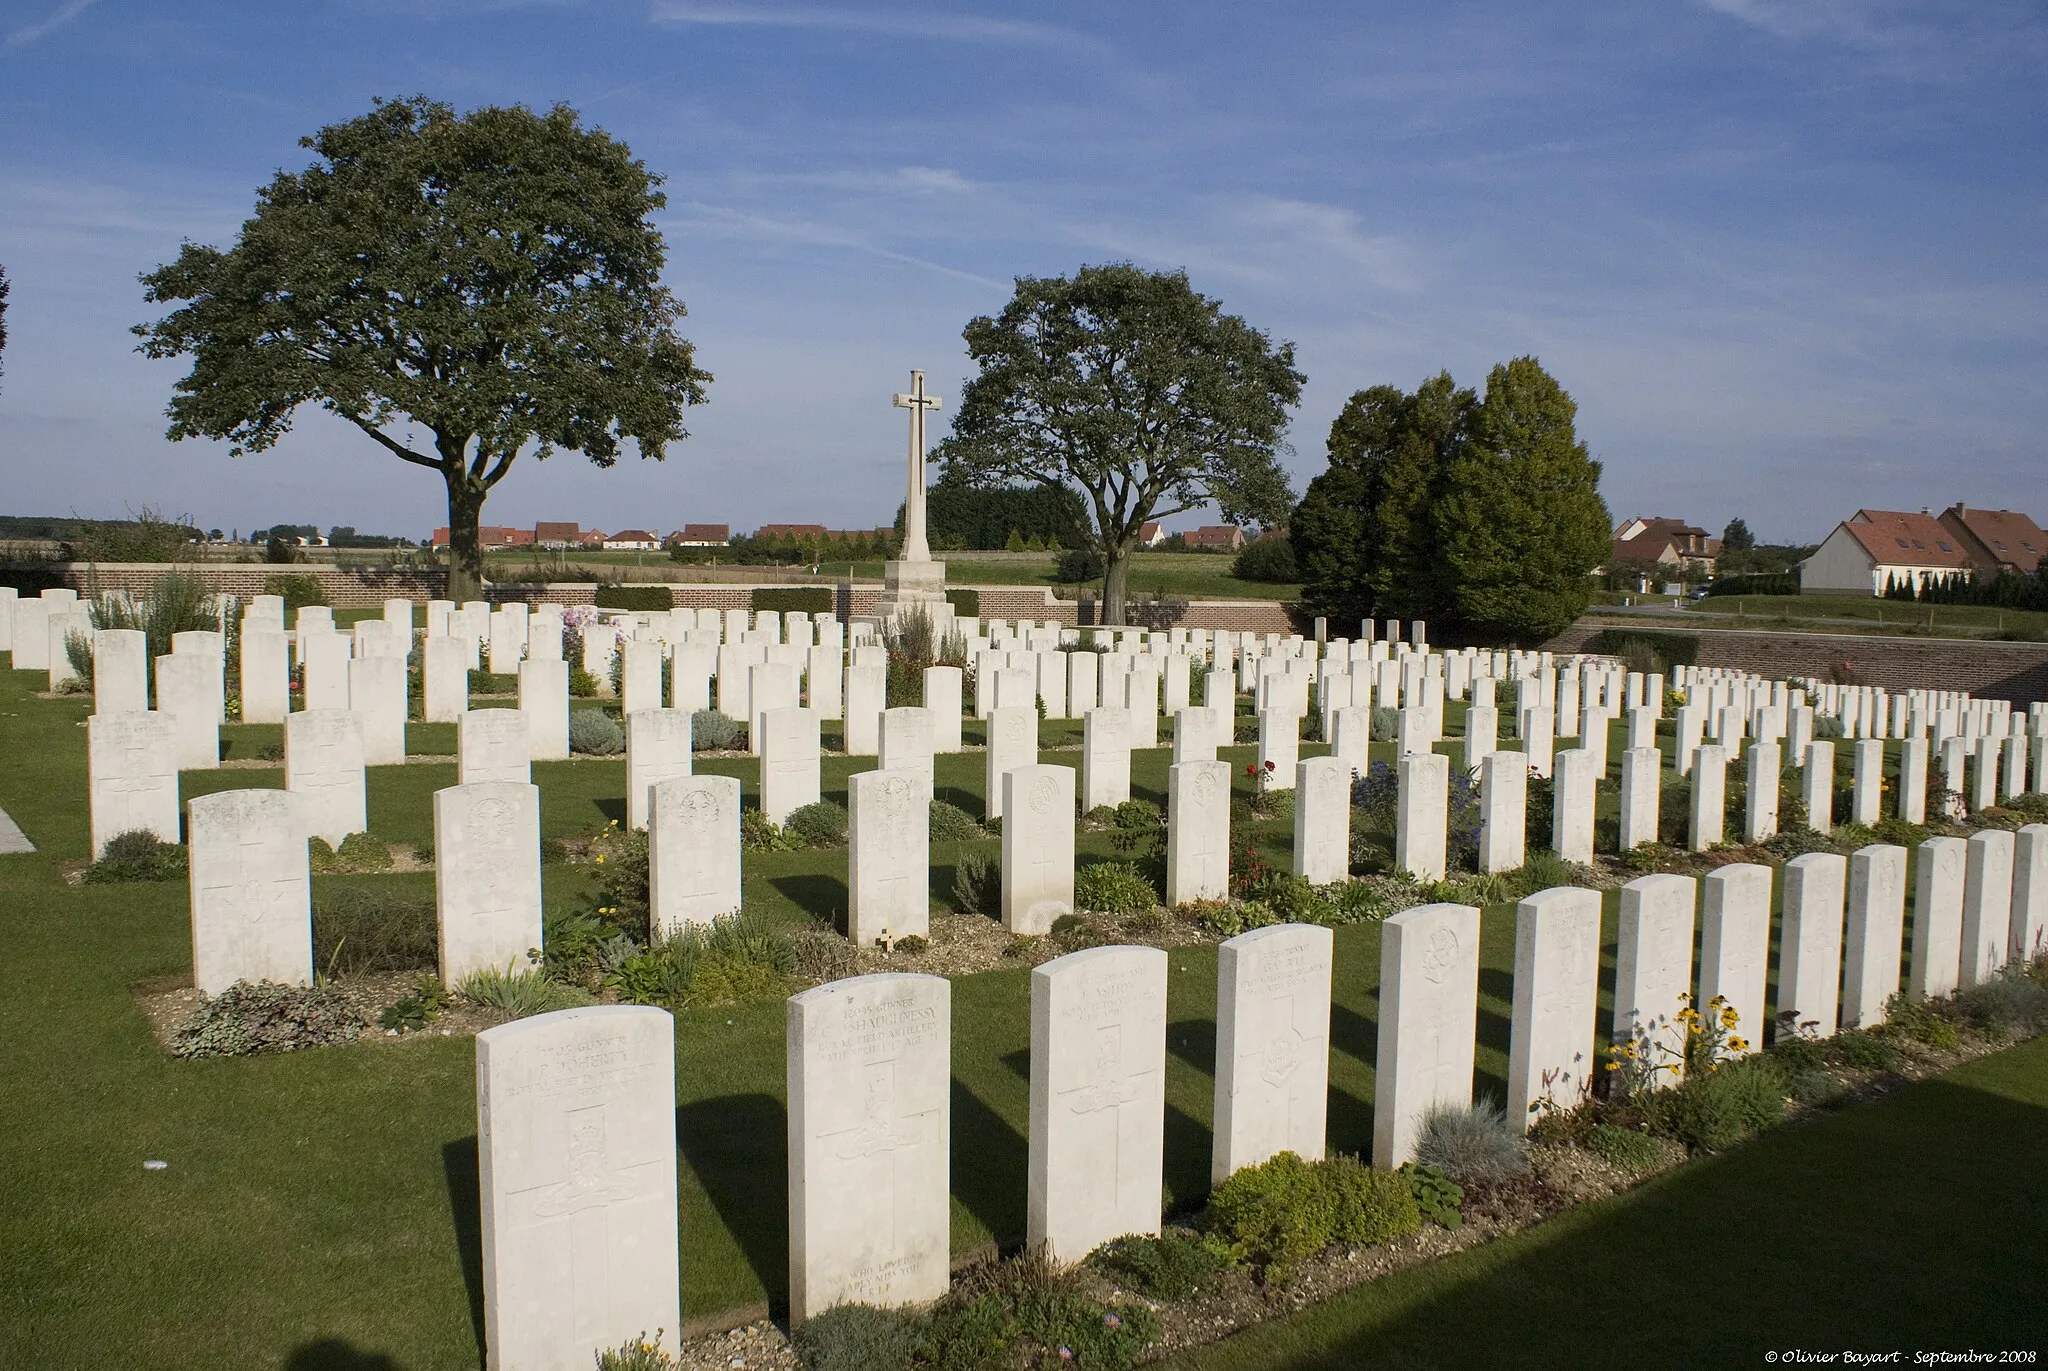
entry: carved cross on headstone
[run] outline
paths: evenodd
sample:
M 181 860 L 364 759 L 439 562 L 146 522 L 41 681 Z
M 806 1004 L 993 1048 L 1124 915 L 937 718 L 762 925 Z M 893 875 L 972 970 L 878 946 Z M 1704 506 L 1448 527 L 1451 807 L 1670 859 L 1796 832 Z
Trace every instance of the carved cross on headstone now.
M 930 562 L 930 553 L 926 534 L 925 421 L 927 412 L 941 407 L 943 402 L 939 397 L 925 395 L 924 372 L 914 369 L 911 373 L 911 390 L 894 396 L 894 406 L 910 410 L 908 449 L 908 486 L 905 513 L 905 535 L 900 561 Z

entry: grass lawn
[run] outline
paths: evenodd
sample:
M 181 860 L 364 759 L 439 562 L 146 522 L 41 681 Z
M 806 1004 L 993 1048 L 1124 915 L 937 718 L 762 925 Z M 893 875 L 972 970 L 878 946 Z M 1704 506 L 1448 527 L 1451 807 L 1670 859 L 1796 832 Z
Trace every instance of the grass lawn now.
M 271 1057 L 182 1063 L 159 1052 L 132 997 L 136 984 L 190 973 L 186 899 L 183 885 L 68 886 L 58 864 L 85 856 L 84 699 L 35 700 L 38 675 L 0 671 L 0 802 L 41 850 L 0 859 L 0 1119 L 0 1367 L 446 1371 L 477 1366 L 481 1333 L 472 1044 L 439 1035 Z M 783 1008 L 773 1002 L 685 1011 L 676 1016 L 685 1317 L 703 1317 L 780 1298 L 785 1270 Z M 955 981 L 953 1038 L 953 1245 L 957 1254 L 1021 1239 L 1024 1227 L 1029 1022 L 1027 972 L 1003 969 Z M 1662 1230 L 1673 1249 L 1635 1258 L 1633 1286 L 1602 1276 L 1571 1293 L 1601 1321 L 1603 1346 L 1629 1347 L 1646 1305 L 1752 1289 L 1753 1260 L 1785 1265 L 1785 1235 L 1737 1223 L 1703 1200 L 1687 1226 Z M 1196 1202 L 1206 1188 L 1214 1043 L 1214 950 L 1176 952 L 1171 975 L 1165 1189 L 1172 1205 Z M 1950 1265 L 1991 1239 L 1950 1230 L 1945 1215 L 1971 1216 L 1978 1177 L 1997 1177 L 2014 1222 L 2039 1218 L 2039 1147 L 2027 1163 L 1929 1122 L 1908 1136 L 1928 1218 L 1916 1251 L 1930 1267 L 1927 1298 L 1949 1287 Z M 1376 1045 L 1378 928 L 1339 930 L 1332 1028 L 1330 1144 L 1341 1151 L 1369 1149 Z M 845 909 L 845 852 L 747 853 L 748 903 L 796 918 L 832 917 Z M 537 765 L 545 833 L 586 833 L 621 815 L 624 762 L 582 760 Z M 1655 1188 L 1617 1213 L 1794 1148 L 1771 1193 L 1799 1213 L 1840 1192 L 1845 1213 L 1868 1195 L 1812 1179 L 1805 1151 L 1853 1120 L 1786 1134 Z M 1511 988 L 1513 909 L 1487 909 L 1482 926 L 1478 1089 L 1503 1094 Z M 452 764 L 418 763 L 370 771 L 370 829 L 391 842 L 428 837 L 432 790 L 454 782 Z M 979 814 L 984 759 L 974 753 L 938 759 L 938 795 Z M 184 795 L 283 782 L 273 768 L 185 774 Z M 585 899 L 586 867 L 549 867 L 543 896 L 551 909 Z M 1161 800 L 1170 752 L 1156 748 L 1133 758 L 1133 793 Z M 1267 822 L 1236 834 L 1284 865 L 1290 826 Z M 932 896 L 947 901 L 959 843 L 933 849 Z M 824 790 L 843 801 L 847 775 L 873 761 L 827 756 Z M 750 758 L 717 758 L 700 768 L 739 776 L 751 798 L 756 766 Z M 1615 899 L 1608 898 L 1603 1000 L 1611 994 Z M 1042 742 L 1072 745 L 1076 725 L 1048 720 Z M 394 882 L 425 892 L 427 875 L 315 879 Z M 1113 855 L 1103 835 L 1082 835 L 1082 860 Z M 2041 1054 L 2017 1058 L 2046 1098 Z M 1816 1265 L 1848 1283 L 1851 1264 L 1840 1254 Z M 1853 1161 L 1873 1146 L 1851 1141 L 1826 1156 Z M 1227 749 L 1243 787 L 1251 748 Z M 416 727 L 415 751 L 452 747 Z M 1556 1227 L 1562 1242 L 1594 1220 L 1575 1217 Z M 1419 1294 L 1381 1321 L 1422 1308 Z M 1963 1163 L 1930 1171 L 1934 1156 Z M 1078 765 L 1077 751 L 1045 758 Z
M 2027 1364 L 2048 1340 L 2048 1305 L 2042 1301 L 2040 1234 L 2048 1222 L 2048 1169 L 2041 1164 L 2048 1127 L 2048 1039 L 2036 1039 L 1880 1101 L 1779 1130 L 1610 1200 L 1580 1207 L 1524 1233 L 1355 1289 L 1320 1306 L 1171 1361 L 1177 1371 L 1325 1371 L 1354 1368 L 1641 1367 L 1751 1367 L 1794 1349 L 1912 1354 L 1931 1351 L 2019 1352 Z

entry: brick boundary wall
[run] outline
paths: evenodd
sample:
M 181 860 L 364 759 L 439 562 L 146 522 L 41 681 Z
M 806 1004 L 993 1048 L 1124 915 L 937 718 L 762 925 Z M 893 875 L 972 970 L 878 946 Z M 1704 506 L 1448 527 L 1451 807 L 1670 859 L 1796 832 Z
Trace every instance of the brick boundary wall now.
M 1742 670 L 1773 677 L 1826 677 L 1832 667 L 1848 662 L 1862 682 L 1894 691 L 1909 689 L 1962 690 L 1980 697 L 2007 699 L 2017 705 L 2048 700 L 2048 644 L 1952 639 L 1697 628 L 1680 624 L 1614 623 L 1583 617 L 1571 627 L 1541 646 L 1553 652 L 1577 652 L 1603 631 L 1679 634 L 1699 639 L 1698 665 Z
M 102 590 L 143 591 L 157 578 L 174 571 L 199 577 L 219 593 L 246 598 L 260 593 L 270 576 L 307 575 L 319 581 L 331 607 L 377 608 L 385 598 L 404 597 L 422 601 L 443 595 L 446 573 L 434 567 L 393 567 L 322 564 L 214 563 L 194 562 L 170 564 L 52 564 L 47 569 L 83 595 L 93 585 Z M 949 586 L 978 592 L 982 618 L 1059 622 L 1068 625 L 1093 624 L 1097 602 L 1055 598 L 1048 586 Z M 1288 635 L 1299 630 L 1285 607 L 1277 601 L 1190 601 L 1172 626 Z M 677 608 L 748 609 L 754 589 L 789 590 L 789 582 L 647 582 L 669 588 Z M 490 601 L 589 605 L 595 602 L 598 584 L 495 582 L 486 588 Z M 820 586 L 832 591 L 841 618 L 874 615 L 884 588 L 878 582 L 842 582 Z

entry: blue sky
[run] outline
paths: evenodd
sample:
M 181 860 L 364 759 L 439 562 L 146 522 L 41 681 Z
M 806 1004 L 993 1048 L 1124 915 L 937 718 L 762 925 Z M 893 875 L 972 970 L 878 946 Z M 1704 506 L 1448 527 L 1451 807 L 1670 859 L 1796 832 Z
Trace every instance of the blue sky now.
M 125 329 L 148 315 L 135 275 L 174 255 L 182 238 L 226 244 L 273 169 L 304 165 L 299 136 L 367 110 L 373 96 L 425 93 L 459 106 L 567 101 L 667 177 L 668 281 L 691 310 L 685 329 L 716 381 L 669 460 L 599 471 L 571 453 L 517 467 L 486 506 L 487 522 L 673 527 L 687 521 L 877 523 L 894 515 L 903 426 L 889 399 L 916 365 L 950 398 L 967 370 L 960 328 L 1007 300 L 1011 280 L 1114 259 L 1188 270 L 1197 288 L 1297 350 L 1308 384 L 1291 432 L 1297 489 L 1320 469 L 1329 422 L 1355 388 L 1449 371 L 1475 385 L 1493 362 L 1533 351 L 1573 394 L 1613 512 L 1683 515 L 1714 528 L 1741 514 L 1763 538 L 1816 540 L 1854 507 L 2019 506 L 2048 521 L 2048 10 L 2037 3 L 1916 4 L 1858 0 L 1666 0 L 1662 3 L 899 5 L 622 2 L 0 0 L 0 258 L 14 284 L 0 396 L 0 513 L 115 515 L 144 503 L 227 528 L 290 520 L 415 534 L 444 520 L 439 484 L 315 411 L 273 452 L 231 460 L 222 446 L 164 441 L 161 411 L 182 365 L 140 359 Z

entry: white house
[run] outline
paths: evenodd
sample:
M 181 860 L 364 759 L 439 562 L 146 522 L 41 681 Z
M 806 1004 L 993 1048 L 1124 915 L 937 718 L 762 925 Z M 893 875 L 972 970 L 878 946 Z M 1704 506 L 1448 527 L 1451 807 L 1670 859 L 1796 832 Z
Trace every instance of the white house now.
M 1882 595 L 1888 587 L 1901 582 L 1911 582 L 1916 588 L 1931 579 L 1970 574 L 1972 559 L 1950 530 L 1928 512 L 1911 513 L 1865 509 L 1840 524 L 1800 566 L 1801 593 Z
M 653 533 L 645 530 L 627 529 L 606 537 L 603 546 L 606 551 L 659 551 L 662 545 L 661 540 Z

